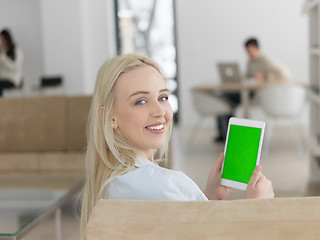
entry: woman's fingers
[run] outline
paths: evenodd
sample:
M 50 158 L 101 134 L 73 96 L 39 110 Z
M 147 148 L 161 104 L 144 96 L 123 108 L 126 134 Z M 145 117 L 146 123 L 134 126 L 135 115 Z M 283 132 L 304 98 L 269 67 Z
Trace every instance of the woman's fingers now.
M 272 182 L 269 180 L 263 175 L 261 166 L 257 166 L 253 173 L 251 178 L 248 184 L 246 194 L 247 192 L 247 198 L 272 198 L 274 197 L 274 193 L 273 189 Z
M 216 162 L 215 163 L 215 164 L 213 168 L 214 172 L 219 173 L 217 172 L 221 172 L 223 162 L 224 158 L 224 154 L 222 153 L 221 152 Z
M 258 182 L 259 181 L 261 176 L 262 176 L 262 169 L 261 165 L 257 165 L 252 175 L 248 184 L 249 185 L 253 187 L 255 187 Z

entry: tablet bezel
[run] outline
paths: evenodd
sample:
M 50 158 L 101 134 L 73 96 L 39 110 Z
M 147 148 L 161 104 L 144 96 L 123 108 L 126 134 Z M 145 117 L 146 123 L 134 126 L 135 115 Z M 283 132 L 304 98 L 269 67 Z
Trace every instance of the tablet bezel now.
M 249 127 L 260 128 L 261 130 L 260 140 L 259 145 L 258 153 L 256 161 L 256 165 L 259 165 L 260 161 L 262 146 L 264 136 L 265 128 L 265 123 L 266 122 L 247 119 L 237 118 L 233 117 L 229 119 L 229 121 L 226 140 L 224 151 L 224 158 L 221 170 L 221 174 L 223 174 L 224 165 L 227 147 L 228 140 L 229 136 L 230 125 L 236 125 L 240 126 Z M 247 184 L 245 183 L 232 180 L 223 178 L 221 178 L 221 185 L 242 190 L 246 190 L 247 186 Z

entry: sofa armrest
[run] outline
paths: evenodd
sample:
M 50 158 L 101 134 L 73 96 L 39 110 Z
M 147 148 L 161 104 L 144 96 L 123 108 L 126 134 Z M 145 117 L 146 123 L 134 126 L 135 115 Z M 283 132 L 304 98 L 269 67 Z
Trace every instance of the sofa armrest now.
M 136 240 L 147 239 L 159 240 L 166 239 L 217 239 L 221 240 L 230 239 L 269 239 L 317 239 L 320 235 L 320 197 L 312 198 L 286 199 L 252 200 L 178 202 L 180 201 L 146 201 L 124 200 L 100 200 L 97 204 L 91 216 L 87 225 L 86 232 L 87 240 L 118 239 Z

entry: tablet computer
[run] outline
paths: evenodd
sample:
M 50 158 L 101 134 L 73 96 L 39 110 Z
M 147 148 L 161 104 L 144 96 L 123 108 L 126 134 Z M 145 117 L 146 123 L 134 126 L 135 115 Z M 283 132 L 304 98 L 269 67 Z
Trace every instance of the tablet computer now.
M 229 121 L 224 154 L 224 160 L 221 171 L 222 173 L 221 185 L 242 190 L 246 190 L 249 181 L 256 166 L 259 164 L 265 127 L 265 123 L 261 121 L 257 121 L 253 120 L 236 118 L 232 117 Z

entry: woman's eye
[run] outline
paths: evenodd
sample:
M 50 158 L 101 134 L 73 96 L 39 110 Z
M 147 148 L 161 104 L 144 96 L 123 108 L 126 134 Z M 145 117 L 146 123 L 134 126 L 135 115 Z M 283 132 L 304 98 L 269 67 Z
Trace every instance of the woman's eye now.
M 161 96 L 159 99 L 159 101 L 167 101 L 168 100 L 168 96 Z
M 146 100 L 142 99 L 140 100 L 138 100 L 135 105 L 141 105 L 146 103 Z

